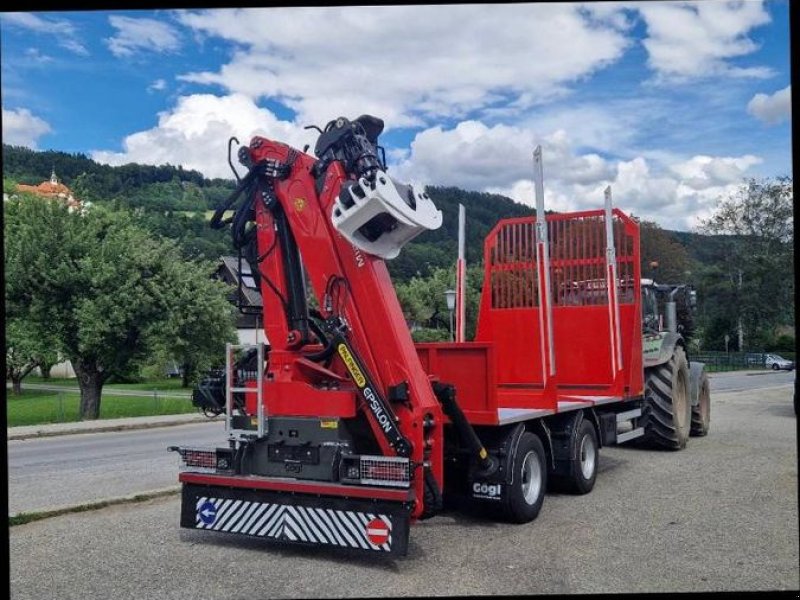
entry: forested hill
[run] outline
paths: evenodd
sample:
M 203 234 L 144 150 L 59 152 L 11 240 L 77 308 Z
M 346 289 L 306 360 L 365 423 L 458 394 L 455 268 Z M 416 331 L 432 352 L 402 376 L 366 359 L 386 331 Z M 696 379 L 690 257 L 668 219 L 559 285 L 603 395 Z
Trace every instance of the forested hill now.
M 233 188 L 233 180 L 207 179 L 198 171 L 184 169 L 180 166 L 164 165 L 157 166 L 132 163 L 121 166 L 111 166 L 99 163 L 82 154 L 72 154 L 56 151 L 36 151 L 26 148 L 3 144 L 3 177 L 18 183 L 34 185 L 50 178 L 53 168 L 61 181 L 73 190 L 78 198 L 95 202 L 123 200 L 125 204 L 158 210 L 172 210 L 195 211 L 213 208 L 227 196 Z
M 74 191 L 77 197 L 94 202 L 113 202 L 119 205 L 142 209 L 151 214 L 153 227 L 160 233 L 183 241 L 186 237 L 182 232 L 185 228 L 193 231 L 187 238 L 194 251 L 213 259 L 213 254 L 225 251 L 225 240 L 214 232 L 204 232 L 201 221 L 204 211 L 216 208 L 234 189 L 233 179 L 207 179 L 200 172 L 170 165 L 153 166 L 133 163 L 121 166 L 111 166 L 98 163 L 85 155 L 53 151 L 38 151 L 3 144 L 3 178 L 17 183 L 35 184 L 48 179 L 53 169 L 61 180 Z M 430 187 L 426 189 L 436 205 L 443 213 L 443 224 L 440 229 L 422 234 L 406 247 L 397 259 L 390 262 L 391 275 L 403 281 L 417 274 L 426 275 L 434 268 L 452 265 L 457 252 L 458 203 L 466 207 L 467 262 L 473 264 L 482 261 L 483 238 L 500 218 L 526 216 L 534 213 L 533 209 L 501 195 L 461 190 L 455 187 Z M 664 232 L 689 251 L 689 256 L 705 261 L 712 250 L 705 241 L 707 237 L 685 232 Z M 178 217 L 175 213 L 196 213 L 193 218 Z M 163 219 L 164 213 L 174 214 L 169 223 Z
M 134 164 L 111 166 L 98 163 L 84 155 L 52 151 L 38 151 L 3 144 L 3 175 L 5 180 L 32 185 L 48 179 L 53 169 L 61 180 L 81 199 L 96 202 L 110 202 L 154 212 L 202 212 L 216 208 L 234 188 L 233 180 L 204 178 L 200 172 L 170 165 L 157 166 Z M 452 264 L 457 251 L 457 226 L 458 204 L 463 203 L 466 209 L 467 259 L 470 263 L 481 261 L 482 241 L 490 229 L 501 218 L 533 214 L 532 209 L 501 195 L 466 191 L 453 187 L 429 187 L 427 191 L 443 214 L 443 224 L 440 229 L 422 234 L 391 264 L 392 274 L 403 280 L 418 273 L 425 275 L 433 268 Z M 172 238 L 176 229 L 174 222 L 168 229 L 165 224 L 157 228 Z

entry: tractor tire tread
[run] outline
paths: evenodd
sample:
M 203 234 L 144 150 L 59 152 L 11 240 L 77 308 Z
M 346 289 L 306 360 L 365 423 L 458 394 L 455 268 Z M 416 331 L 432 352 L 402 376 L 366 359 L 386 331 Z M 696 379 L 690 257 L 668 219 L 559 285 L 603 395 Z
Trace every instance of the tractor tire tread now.
M 676 369 L 683 369 L 687 388 L 685 392 L 685 402 L 689 403 L 688 392 L 688 366 L 683 348 L 677 347 L 672 357 L 668 362 L 646 370 L 645 375 L 645 398 L 644 413 L 641 422 L 646 432 L 640 439 L 640 445 L 650 447 L 658 447 L 673 450 L 678 450 L 685 447 L 688 434 L 682 435 L 675 423 L 672 390 L 673 375 Z

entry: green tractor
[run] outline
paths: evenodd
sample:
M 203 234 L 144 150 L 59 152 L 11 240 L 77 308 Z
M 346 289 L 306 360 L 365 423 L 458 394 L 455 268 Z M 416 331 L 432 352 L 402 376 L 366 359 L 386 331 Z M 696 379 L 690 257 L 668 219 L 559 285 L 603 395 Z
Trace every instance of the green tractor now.
M 678 450 L 685 447 L 689 436 L 703 436 L 707 434 L 710 422 L 710 387 L 704 364 L 690 359 L 686 348 L 694 332 L 694 313 L 696 306 L 696 291 L 689 285 L 658 284 L 649 279 L 641 279 L 643 322 L 643 362 L 645 378 L 645 405 L 640 423 L 645 430 L 640 443 L 647 446 Z

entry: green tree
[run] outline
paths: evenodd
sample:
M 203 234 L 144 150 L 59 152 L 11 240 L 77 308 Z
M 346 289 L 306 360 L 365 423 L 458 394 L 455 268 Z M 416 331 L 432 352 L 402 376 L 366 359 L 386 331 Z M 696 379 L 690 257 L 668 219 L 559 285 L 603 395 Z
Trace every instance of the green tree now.
M 51 331 L 60 353 L 71 361 L 78 378 L 81 394 L 81 419 L 98 419 L 103 385 L 111 376 L 127 373 L 133 365 L 141 364 L 163 336 L 171 319 L 179 309 L 175 297 L 187 298 L 175 290 L 201 271 L 183 262 L 175 243 L 156 238 L 135 223 L 129 213 L 96 207 L 83 216 L 69 212 L 61 203 L 37 199 L 7 202 L 5 218 L 7 302 L 26 305 L 28 318 L 41 330 Z M 225 297 L 224 291 L 214 288 L 205 292 Z M 220 315 L 220 319 L 231 319 L 228 312 Z M 217 332 L 208 330 L 209 338 Z M 194 297 L 193 302 L 204 301 Z
M 713 214 L 701 224 L 703 232 L 718 236 L 723 249 L 717 267 L 705 271 L 705 285 L 710 295 L 705 302 L 713 302 L 718 309 L 713 317 L 735 329 L 735 346 L 740 350 L 750 349 L 761 350 L 773 341 L 777 326 L 794 324 L 793 231 L 793 195 L 791 178 L 781 177 L 776 179 L 748 180 L 732 195 L 722 200 Z
M 395 289 L 406 319 L 412 328 L 412 335 L 416 341 L 433 341 L 437 339 L 450 339 L 450 316 L 446 305 L 445 290 L 455 289 L 455 267 L 433 269 L 428 277 L 414 276 L 408 282 L 395 284 Z M 466 314 L 465 333 L 466 339 L 472 339 L 475 332 L 483 273 L 482 265 L 474 265 L 467 268 L 466 295 L 465 310 Z M 439 330 L 438 334 L 430 330 Z
M 653 279 L 659 283 L 680 283 L 685 282 L 690 266 L 689 254 L 683 244 L 676 240 L 666 231 L 653 221 L 639 220 L 640 230 L 640 246 L 641 268 L 642 277 Z
M 215 266 L 210 263 L 177 263 L 170 264 L 172 287 L 172 292 L 168 302 L 169 317 L 159 333 L 159 339 L 168 356 L 176 360 L 182 369 L 182 384 L 184 388 L 196 382 L 198 375 L 224 359 L 224 342 L 235 343 L 237 339 L 235 325 L 235 306 L 227 299 L 231 286 L 210 278 Z
M 54 364 L 57 357 L 51 337 L 45 331 L 41 331 L 34 322 L 21 316 L 23 312 L 19 306 L 13 307 L 7 303 L 6 310 L 5 338 L 6 352 L 6 379 L 12 381 L 12 393 L 16 395 L 21 394 L 21 381 L 37 367 L 43 367 Z

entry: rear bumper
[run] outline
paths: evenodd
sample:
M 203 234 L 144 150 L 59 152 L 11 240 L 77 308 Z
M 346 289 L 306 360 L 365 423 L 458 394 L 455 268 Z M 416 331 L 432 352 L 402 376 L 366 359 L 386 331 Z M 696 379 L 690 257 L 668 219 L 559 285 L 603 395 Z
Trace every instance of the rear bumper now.
M 277 543 L 347 548 L 381 554 L 407 555 L 411 507 L 410 501 L 363 498 L 348 496 L 259 488 L 250 485 L 244 486 L 218 485 L 219 479 L 248 481 L 252 478 L 217 477 L 183 472 L 181 527 L 262 538 Z M 204 484 L 188 480 L 205 480 Z M 207 480 L 217 480 L 214 484 Z

